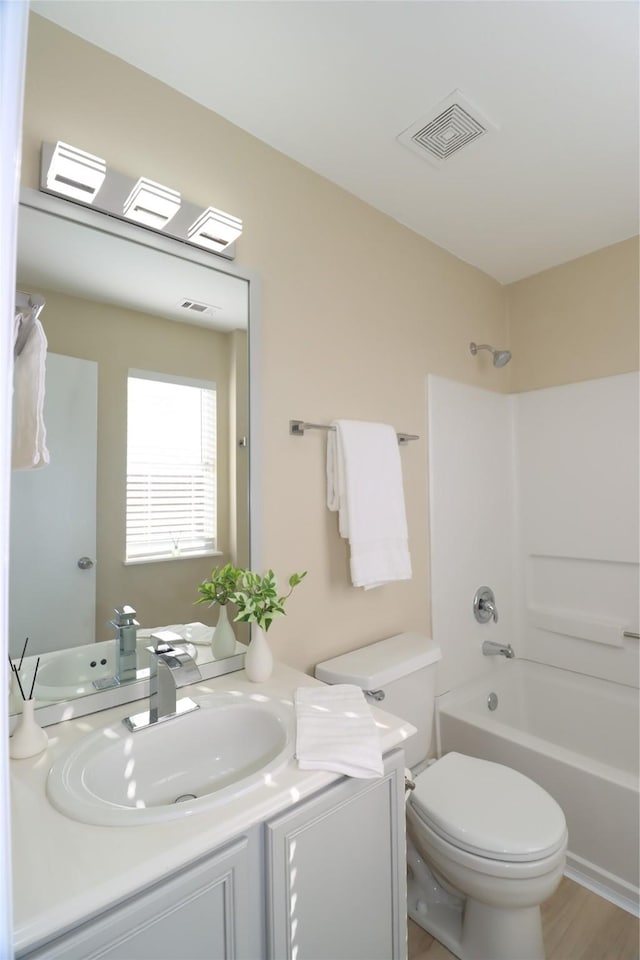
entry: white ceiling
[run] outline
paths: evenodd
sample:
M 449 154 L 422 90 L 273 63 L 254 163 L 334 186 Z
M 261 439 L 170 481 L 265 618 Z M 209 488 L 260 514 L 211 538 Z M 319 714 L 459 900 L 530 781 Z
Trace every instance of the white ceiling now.
M 638 191 L 639 83 L 638 4 L 633 0 L 532 0 L 459 0 L 332 0 L 126 0 L 90 0 L 32 0 L 32 9 L 166 83 L 506 284 L 638 233 Z M 498 127 L 437 168 L 402 145 L 396 137 L 457 89 Z

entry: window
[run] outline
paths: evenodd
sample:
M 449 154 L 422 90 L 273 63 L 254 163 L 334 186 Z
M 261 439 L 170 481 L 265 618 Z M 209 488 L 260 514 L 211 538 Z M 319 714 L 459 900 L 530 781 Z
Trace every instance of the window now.
M 216 391 L 214 383 L 205 383 L 140 371 L 129 371 L 128 383 L 126 523 L 126 561 L 130 562 L 209 554 L 216 550 L 217 525 L 216 506 Z

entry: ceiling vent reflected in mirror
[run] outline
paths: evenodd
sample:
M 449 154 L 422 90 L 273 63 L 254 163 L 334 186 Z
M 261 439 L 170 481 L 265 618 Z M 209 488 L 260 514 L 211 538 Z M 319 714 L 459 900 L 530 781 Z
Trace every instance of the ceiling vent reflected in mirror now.
M 488 133 L 499 129 L 457 89 L 428 113 L 398 136 L 397 140 L 412 151 L 436 166 L 441 166 L 465 148 L 482 138 Z
M 59 140 L 55 145 L 42 143 L 40 190 L 92 208 L 100 212 L 154 231 L 229 260 L 235 257 L 235 242 L 242 234 L 242 220 L 212 206 L 203 207 L 184 200 L 177 190 L 144 177 L 134 179 L 108 167 L 103 159 Z
M 215 316 L 215 311 L 219 311 L 221 307 L 185 298 L 180 301 L 179 306 L 185 310 L 193 312 L 202 316 L 206 316 L 211 317 Z

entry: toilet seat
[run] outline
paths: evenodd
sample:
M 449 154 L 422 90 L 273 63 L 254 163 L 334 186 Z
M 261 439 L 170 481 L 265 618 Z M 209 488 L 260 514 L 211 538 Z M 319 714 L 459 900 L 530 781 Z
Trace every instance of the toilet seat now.
M 442 840 L 461 850 L 486 859 L 510 862 L 527 862 L 545 859 L 566 845 L 566 821 L 561 808 L 544 789 L 517 771 L 499 764 L 450 752 L 416 777 L 416 788 L 409 801 L 416 815 Z

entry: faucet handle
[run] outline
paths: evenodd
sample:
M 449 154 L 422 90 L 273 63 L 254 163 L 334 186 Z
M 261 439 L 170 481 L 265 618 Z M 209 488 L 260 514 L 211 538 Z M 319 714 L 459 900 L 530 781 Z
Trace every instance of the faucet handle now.
M 150 637 L 153 651 L 159 653 L 169 653 L 178 645 L 184 645 L 185 641 L 183 637 L 175 631 L 169 630 L 158 630 L 152 633 Z
M 488 586 L 479 587 L 474 597 L 473 608 L 474 616 L 479 623 L 488 623 L 492 618 L 494 622 L 498 622 L 498 614 L 497 607 L 493 590 Z
M 128 626 L 130 625 L 139 626 L 139 623 L 135 620 L 136 614 L 136 610 L 129 605 L 126 604 L 121 607 L 114 608 L 114 612 L 116 616 L 110 623 L 115 626 Z

